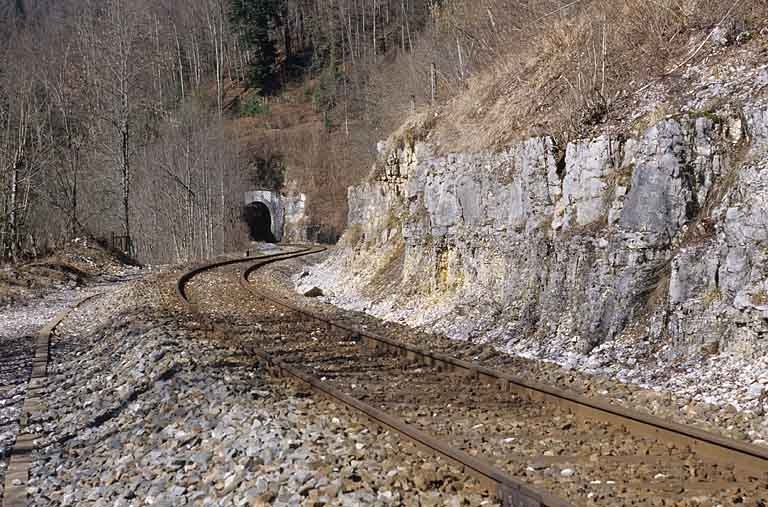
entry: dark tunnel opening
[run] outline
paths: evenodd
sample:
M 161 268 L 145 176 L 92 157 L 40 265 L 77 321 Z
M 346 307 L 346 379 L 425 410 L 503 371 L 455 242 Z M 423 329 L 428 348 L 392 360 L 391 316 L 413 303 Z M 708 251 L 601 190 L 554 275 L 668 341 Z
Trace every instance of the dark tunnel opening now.
M 246 206 L 243 213 L 243 219 L 248 227 L 251 241 L 259 241 L 263 242 L 276 243 L 277 241 L 271 229 L 271 215 L 268 207 L 264 204 L 260 202 L 255 202 Z

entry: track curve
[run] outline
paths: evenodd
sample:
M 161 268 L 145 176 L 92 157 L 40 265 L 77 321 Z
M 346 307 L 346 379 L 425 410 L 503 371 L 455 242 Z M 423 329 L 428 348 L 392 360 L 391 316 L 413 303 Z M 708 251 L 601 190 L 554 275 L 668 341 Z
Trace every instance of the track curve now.
M 768 484 L 768 451 L 760 447 L 732 440 L 707 432 L 611 405 L 605 400 L 587 398 L 552 387 L 529 382 L 500 371 L 432 352 L 318 315 L 250 284 L 249 277 L 254 271 L 268 264 L 295 257 L 317 253 L 324 249 L 305 248 L 293 252 L 275 254 L 206 265 L 184 274 L 177 285 L 177 291 L 181 299 L 193 310 L 195 306 L 185 297 L 184 286 L 195 274 L 228 264 L 256 261 L 241 272 L 240 284 L 260 298 L 299 314 L 308 319 L 323 323 L 333 333 L 352 337 L 368 348 L 388 351 L 397 356 L 404 356 L 418 363 L 461 375 L 481 385 L 516 395 L 528 400 L 555 403 L 570 413 L 603 421 L 623 428 L 627 431 L 683 448 L 738 471 L 741 476 L 753 482 L 762 481 Z M 263 350 L 251 346 L 250 352 L 261 358 L 275 375 L 295 378 L 331 399 L 361 412 L 375 424 L 391 428 L 430 451 L 459 464 L 485 484 L 504 505 L 565 507 L 569 503 L 514 478 L 488 461 L 477 458 L 406 423 L 401 419 L 376 408 L 333 387 L 332 383 L 324 381 Z
M 376 425 L 389 428 L 428 451 L 460 466 L 470 475 L 478 479 L 480 483 L 506 507 L 571 507 L 569 503 L 546 492 L 536 490 L 486 461 L 474 457 L 407 424 L 402 420 L 327 385 L 321 379 L 293 367 L 263 351 L 255 348 L 251 348 L 247 351 L 258 357 L 267 365 L 267 370 L 276 377 L 289 377 L 306 385 L 316 392 L 338 403 L 354 410 Z M 186 284 L 195 276 L 206 271 L 238 263 L 257 261 L 241 272 L 241 284 L 250 290 L 248 278 L 251 273 L 264 266 L 282 260 L 320 253 L 326 249 L 322 247 L 305 247 L 293 252 L 266 255 L 216 262 L 196 267 L 182 275 L 177 281 L 176 292 L 183 304 L 191 311 L 202 317 L 194 303 L 190 301 L 186 293 Z

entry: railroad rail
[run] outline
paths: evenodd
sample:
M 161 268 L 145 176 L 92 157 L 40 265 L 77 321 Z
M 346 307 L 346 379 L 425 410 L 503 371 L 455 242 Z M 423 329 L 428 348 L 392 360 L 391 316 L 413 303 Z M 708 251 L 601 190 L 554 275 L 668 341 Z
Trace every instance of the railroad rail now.
M 178 296 L 189 305 L 183 287 L 194 275 L 235 262 L 256 261 L 240 273 L 240 285 L 262 299 L 324 326 L 330 335 L 348 336 L 363 350 L 387 353 L 402 358 L 409 364 L 419 365 L 452 376 L 470 379 L 478 386 L 492 387 L 497 399 L 515 396 L 531 404 L 542 403 L 554 404 L 562 410 L 581 418 L 603 421 L 634 435 L 639 435 L 677 447 L 713 463 L 714 470 L 731 469 L 738 472 L 738 476 L 755 484 L 766 484 L 768 476 L 768 452 L 763 448 L 725 438 L 711 433 L 612 405 L 603 400 L 584 397 L 552 387 L 535 383 L 471 362 L 436 353 L 315 314 L 267 291 L 252 286 L 248 281 L 251 273 L 265 265 L 294 257 L 321 252 L 320 248 L 304 248 L 297 251 L 206 265 L 184 274 L 177 285 Z M 493 463 L 477 458 L 373 406 L 334 387 L 334 380 L 343 377 L 343 372 L 329 381 L 307 373 L 304 368 L 296 368 L 287 360 L 260 347 L 251 347 L 250 351 L 261 358 L 274 374 L 294 377 L 337 402 L 355 408 L 376 424 L 392 428 L 432 452 L 458 464 L 482 482 L 506 506 L 566 506 L 567 502 L 516 479 Z
M 90 295 L 79 300 L 69 307 L 59 312 L 38 332 L 35 342 L 30 375 L 23 405 L 19 418 L 19 430 L 14 445 L 11 450 L 9 463 L 6 471 L 4 491 L 2 499 L 2 507 L 26 507 L 28 503 L 27 485 L 32 464 L 32 454 L 37 448 L 35 440 L 37 435 L 29 425 L 30 415 L 41 410 L 47 387 L 51 340 L 58 326 L 73 312 L 88 302 L 102 295 L 98 293 Z
M 251 348 L 250 352 L 258 357 L 267 365 L 268 372 L 278 377 L 290 377 L 308 386 L 315 391 L 335 402 L 354 410 L 376 425 L 389 428 L 428 451 L 460 466 L 470 475 L 476 478 L 487 491 L 495 496 L 504 507 L 570 507 L 569 503 L 546 492 L 538 491 L 515 479 L 491 464 L 468 454 L 437 439 L 407 424 L 403 421 L 325 384 L 321 379 L 295 368 L 259 349 Z M 185 288 L 187 283 L 195 276 L 205 271 L 237 263 L 252 261 L 259 261 L 243 272 L 242 279 L 247 285 L 247 276 L 260 267 L 282 260 L 319 253 L 325 250 L 322 246 L 312 248 L 302 248 L 294 252 L 258 256 L 241 259 L 228 260 L 197 267 L 183 274 L 177 282 L 176 291 L 181 301 L 192 311 L 200 315 L 198 307 L 188 299 Z

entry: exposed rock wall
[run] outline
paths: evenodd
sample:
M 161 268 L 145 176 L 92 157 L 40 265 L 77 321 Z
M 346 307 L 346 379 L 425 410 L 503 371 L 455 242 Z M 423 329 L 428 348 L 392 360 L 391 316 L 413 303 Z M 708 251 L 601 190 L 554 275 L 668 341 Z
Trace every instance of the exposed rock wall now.
M 290 185 L 283 196 L 283 200 L 285 212 L 285 220 L 283 241 L 290 242 L 296 242 L 307 241 L 306 224 L 307 220 L 306 213 L 306 203 L 307 199 L 305 194 L 300 192 L 296 189 L 295 185 Z
M 380 146 L 381 161 L 369 182 L 349 190 L 349 228 L 338 251 L 308 280 L 329 290 L 337 302 L 465 339 L 489 341 L 508 349 L 554 358 L 569 354 L 597 354 L 607 342 L 632 342 L 645 353 L 670 357 L 724 349 L 745 356 L 762 353 L 768 318 L 768 104 L 756 94 L 738 106 L 729 104 L 714 110 L 692 110 L 665 117 L 633 135 L 606 134 L 592 139 L 573 141 L 560 151 L 550 137 L 525 139 L 497 153 L 435 155 L 428 144 L 394 139 Z

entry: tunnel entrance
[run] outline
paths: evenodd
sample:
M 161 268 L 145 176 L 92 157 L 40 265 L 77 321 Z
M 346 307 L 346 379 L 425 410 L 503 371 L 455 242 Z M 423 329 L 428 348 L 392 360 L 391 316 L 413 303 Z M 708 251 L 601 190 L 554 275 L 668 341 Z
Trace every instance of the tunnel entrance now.
M 258 202 L 253 202 L 245 207 L 243 214 L 243 221 L 248 225 L 250 239 L 253 241 L 259 241 L 263 242 L 276 243 L 277 241 L 272 231 L 272 218 L 269 208 L 264 203 Z

